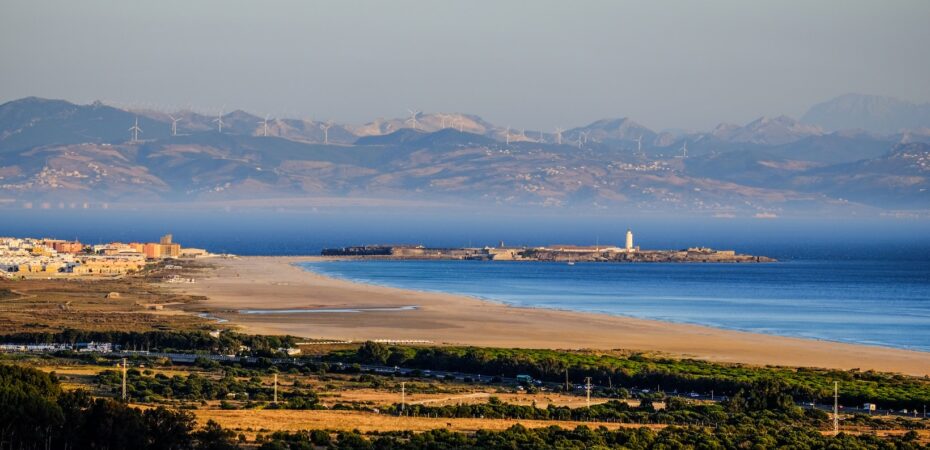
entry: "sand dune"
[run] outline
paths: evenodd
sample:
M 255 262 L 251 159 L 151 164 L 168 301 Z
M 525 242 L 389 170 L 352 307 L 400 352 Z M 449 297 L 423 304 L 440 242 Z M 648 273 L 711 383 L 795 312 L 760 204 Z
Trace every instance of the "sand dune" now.
M 567 349 L 620 349 L 662 353 L 723 362 L 736 362 L 760 365 L 777 365 L 889 371 L 917 375 L 930 375 L 930 353 L 723 330 L 707 327 L 603 315 L 531 308 L 518 308 L 461 296 L 420 292 L 354 283 L 325 277 L 293 266 L 295 262 L 319 259 L 312 257 L 243 257 L 236 259 L 218 259 L 213 262 L 217 267 L 195 284 L 169 287 L 209 298 L 200 305 L 212 310 L 215 316 L 228 319 L 248 333 L 289 334 L 311 338 L 365 340 L 371 339 L 428 340 L 440 344 L 463 344 L 483 346 Z M 311 314 L 238 314 L 241 309 L 301 309 L 305 308 L 347 309 L 388 308 L 384 310 Z M 400 307 L 417 306 L 413 310 Z

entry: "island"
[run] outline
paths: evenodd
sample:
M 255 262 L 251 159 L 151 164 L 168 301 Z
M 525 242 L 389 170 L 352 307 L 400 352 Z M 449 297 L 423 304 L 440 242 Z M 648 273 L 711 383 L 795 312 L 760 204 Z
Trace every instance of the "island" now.
M 474 260 L 497 261 L 540 261 L 573 263 L 578 262 L 676 262 L 751 263 L 776 262 L 775 258 L 737 253 L 733 250 L 718 250 L 706 247 L 694 247 L 678 250 L 645 250 L 633 245 L 633 234 L 631 230 L 627 230 L 624 247 L 606 245 L 602 246 L 552 245 L 533 247 L 508 247 L 502 242 L 496 247 L 456 247 L 432 248 L 421 245 L 366 245 L 323 249 L 321 255 L 329 257 L 349 257 L 383 259 L 416 260 Z

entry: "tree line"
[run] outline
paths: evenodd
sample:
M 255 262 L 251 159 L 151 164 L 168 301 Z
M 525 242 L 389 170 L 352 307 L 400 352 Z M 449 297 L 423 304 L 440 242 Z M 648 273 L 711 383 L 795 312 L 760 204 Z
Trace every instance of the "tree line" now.
M 785 394 L 803 402 L 821 399 L 832 399 L 834 381 L 839 382 L 842 403 L 853 405 L 876 402 L 881 408 L 898 409 L 918 409 L 930 403 L 930 379 L 867 371 L 852 370 L 848 371 L 804 368 L 760 367 L 716 363 L 690 359 L 654 358 L 636 354 L 626 356 L 589 352 L 570 352 L 550 350 L 463 347 L 429 347 L 389 346 L 381 343 L 367 342 L 356 349 L 331 352 L 328 359 L 363 363 L 394 365 L 413 368 L 513 377 L 519 374 L 525 374 L 546 382 L 561 383 L 567 378 L 578 381 L 591 377 L 593 383 L 604 386 L 683 392 L 714 393 L 719 396 L 731 396 L 766 380 L 773 380 Z
M 836 437 L 825 435 L 815 429 L 771 425 L 757 426 L 751 423 L 742 423 L 737 425 L 727 425 L 712 429 L 704 427 L 669 427 L 658 430 L 646 428 L 621 428 L 613 431 L 603 427 L 591 428 L 583 425 L 570 430 L 555 426 L 531 429 L 518 424 L 503 431 L 478 430 L 474 433 L 463 433 L 440 429 L 418 432 L 403 431 L 362 434 L 357 432 L 339 432 L 335 437 L 319 431 L 295 432 L 277 432 L 262 438 L 261 450 L 306 450 L 319 448 L 347 450 L 478 450 L 548 449 L 575 450 L 605 449 L 650 450 L 684 449 L 755 450 L 790 448 L 798 449 L 889 450 L 917 450 L 929 448 L 917 442 L 918 436 L 914 432 L 891 438 L 882 438 L 872 435 L 851 435 L 842 433 Z
M 205 330 L 185 331 L 146 331 L 142 332 L 122 331 L 92 331 L 72 329 L 67 329 L 59 332 L 21 332 L 0 335 L 0 341 L 8 343 L 23 344 L 49 344 L 53 343 L 72 344 L 80 342 L 110 342 L 124 349 L 132 349 L 165 352 L 179 351 L 184 352 L 207 352 L 219 354 L 246 354 L 250 356 L 269 357 L 277 356 L 277 349 L 293 347 L 298 339 L 292 336 L 272 336 L 243 334 L 226 330 L 215 337 Z
M 55 377 L 34 369 L 0 364 L 0 449 L 126 449 L 149 450 L 194 449 L 219 450 L 236 448 L 232 432 L 223 429 L 214 423 L 198 430 L 193 415 L 189 412 L 172 410 L 161 407 L 143 411 L 110 399 L 93 398 L 84 391 L 63 392 Z
M 570 430 L 555 426 L 533 429 L 517 425 L 503 431 L 454 432 L 442 429 L 416 433 L 409 431 L 362 434 L 355 432 L 333 432 L 318 430 L 295 432 L 279 432 L 257 438 L 256 443 L 262 450 L 349 449 L 357 450 L 528 449 L 572 449 L 617 448 L 640 450 L 688 448 L 724 449 L 772 449 L 776 448 L 917 450 L 930 448 L 919 443 L 917 434 L 912 431 L 900 436 L 882 438 L 869 434 L 829 436 L 802 422 L 786 423 L 781 416 L 762 409 L 755 415 L 742 415 L 713 426 L 673 426 L 658 430 L 646 428 L 624 428 L 612 430 L 582 426 Z M 191 413 L 158 407 L 143 411 L 110 399 L 91 397 L 83 391 L 63 392 L 55 376 L 34 369 L 0 364 L 0 449 L 46 449 L 223 450 L 241 448 L 234 433 L 213 422 L 198 428 Z M 743 407 L 769 407 L 766 402 L 782 400 L 761 397 L 740 402 Z M 726 411 L 726 415 L 742 413 Z
M 266 402 L 273 399 L 274 393 L 273 386 L 265 385 L 259 377 L 253 376 L 247 379 L 241 379 L 233 375 L 232 371 L 226 371 L 223 377 L 216 379 L 205 377 L 194 372 L 184 377 L 180 375 L 169 376 L 159 373 L 148 375 L 137 369 L 128 369 L 127 374 L 127 397 L 133 401 L 147 403 L 171 399 L 193 401 L 237 399 L 253 402 Z M 315 392 L 307 386 L 291 386 L 288 390 L 280 389 L 278 393 L 279 404 L 272 406 L 287 409 L 318 409 L 322 407 Z M 106 370 L 97 374 L 95 381 L 98 386 L 111 391 L 114 395 L 121 390 L 122 376 L 118 371 Z

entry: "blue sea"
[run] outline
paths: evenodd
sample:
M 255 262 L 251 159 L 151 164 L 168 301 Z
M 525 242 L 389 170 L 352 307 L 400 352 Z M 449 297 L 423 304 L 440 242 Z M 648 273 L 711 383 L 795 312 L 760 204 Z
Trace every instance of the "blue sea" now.
M 432 246 L 492 246 L 503 240 L 510 245 L 622 243 L 627 227 L 633 228 L 637 244 L 650 250 L 706 246 L 775 257 L 779 263 L 739 265 L 691 264 L 564 264 L 513 262 L 328 262 L 306 267 L 330 276 L 396 287 L 461 294 L 522 306 L 589 311 L 766 333 L 930 351 L 930 220 L 892 217 L 782 218 L 774 220 L 639 216 L 634 214 L 512 210 L 478 211 L 385 208 L 357 210 L 322 208 L 312 211 L 208 209 L 93 211 L 0 209 L 0 236 L 30 236 L 78 239 L 86 243 L 121 241 L 153 242 L 168 232 L 183 246 L 244 255 L 318 255 L 322 248 L 369 244 L 404 243 Z
M 445 261 L 338 261 L 303 263 L 304 268 L 325 275 L 360 282 L 409 289 L 459 294 L 524 307 L 538 307 L 602 313 L 771 334 L 930 351 L 930 261 L 924 260 L 798 260 L 761 264 L 581 263 Z

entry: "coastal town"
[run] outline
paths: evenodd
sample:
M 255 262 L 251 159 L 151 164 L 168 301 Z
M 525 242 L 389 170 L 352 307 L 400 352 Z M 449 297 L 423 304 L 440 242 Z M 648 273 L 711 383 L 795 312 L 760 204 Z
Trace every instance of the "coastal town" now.
M 117 276 L 137 272 L 143 269 L 147 262 L 183 258 L 188 259 L 215 256 L 203 249 L 195 248 L 184 248 L 174 241 L 171 233 L 161 237 L 159 242 L 132 242 L 128 243 L 114 242 L 92 245 L 82 243 L 76 240 L 72 241 L 48 238 L 28 238 L 0 237 L 0 276 L 11 277 L 29 277 L 108 276 Z
M 569 245 L 553 245 L 533 247 L 509 247 L 502 241 L 495 247 L 431 248 L 420 245 L 371 245 L 324 249 L 322 256 L 394 259 L 515 261 L 540 261 L 573 263 L 580 262 L 694 262 L 741 263 L 775 262 L 775 259 L 764 256 L 739 254 L 732 250 L 717 250 L 705 247 L 692 247 L 680 250 L 644 250 L 634 245 L 632 229 L 626 231 L 624 246 L 602 245 L 589 246 Z

